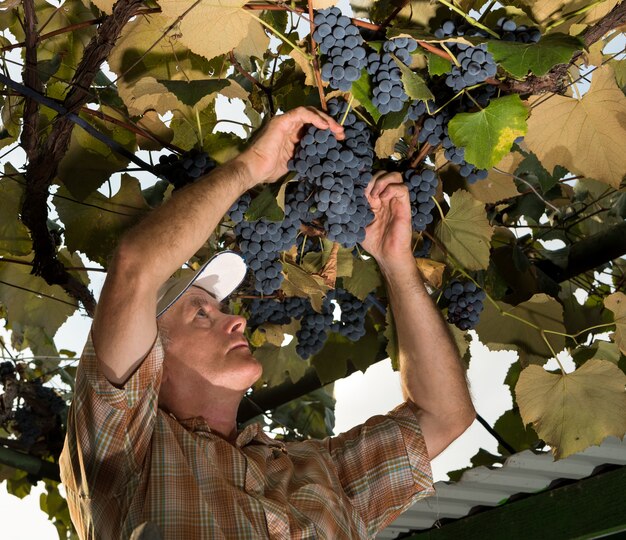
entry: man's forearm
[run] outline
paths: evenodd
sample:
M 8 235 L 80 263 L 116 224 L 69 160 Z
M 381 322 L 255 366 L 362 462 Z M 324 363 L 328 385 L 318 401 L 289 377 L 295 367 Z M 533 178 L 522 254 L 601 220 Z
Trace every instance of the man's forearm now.
M 465 429 L 475 415 L 466 381 L 465 372 L 459 357 L 459 353 L 445 322 L 436 306 L 429 296 L 422 278 L 412 257 L 408 257 L 402 264 L 397 264 L 392 268 L 381 267 L 387 283 L 387 288 L 394 319 L 399 349 L 399 360 L 403 394 L 417 405 L 424 415 L 435 419 L 443 425 Z
M 163 282 L 198 250 L 217 227 L 221 219 L 236 199 L 254 184 L 250 171 L 243 161 L 235 159 L 215 169 L 206 176 L 176 193 L 160 207 L 151 212 L 122 238 L 119 251 L 124 258 L 140 261 L 143 273 L 147 267 L 151 271 L 146 277 L 158 286 Z

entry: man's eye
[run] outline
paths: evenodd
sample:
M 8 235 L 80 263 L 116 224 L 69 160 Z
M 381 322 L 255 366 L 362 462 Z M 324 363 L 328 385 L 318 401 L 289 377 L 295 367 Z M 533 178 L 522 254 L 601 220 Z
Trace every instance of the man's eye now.
M 208 316 L 207 312 L 203 309 L 202 308 L 198 310 L 197 315 L 197 316 L 202 317 L 206 317 Z

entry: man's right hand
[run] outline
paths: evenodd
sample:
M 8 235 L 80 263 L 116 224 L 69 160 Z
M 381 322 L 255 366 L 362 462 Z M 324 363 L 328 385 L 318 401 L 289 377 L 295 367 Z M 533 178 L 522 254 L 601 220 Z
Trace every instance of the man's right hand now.
M 276 116 L 266 125 L 247 149 L 238 156 L 234 160 L 245 164 L 255 184 L 270 182 L 274 182 L 288 172 L 287 163 L 293 157 L 296 146 L 299 142 L 305 125 L 311 124 L 320 129 L 329 129 L 339 140 L 344 138 L 344 128 L 328 115 L 312 107 L 299 107 L 284 114 Z

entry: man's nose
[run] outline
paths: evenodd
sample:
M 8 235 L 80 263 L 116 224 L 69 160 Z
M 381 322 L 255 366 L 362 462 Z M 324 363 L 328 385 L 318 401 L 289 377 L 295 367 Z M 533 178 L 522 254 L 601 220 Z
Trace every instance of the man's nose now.
M 238 315 L 228 315 L 227 330 L 230 333 L 243 333 L 245 330 L 247 321 L 245 317 Z

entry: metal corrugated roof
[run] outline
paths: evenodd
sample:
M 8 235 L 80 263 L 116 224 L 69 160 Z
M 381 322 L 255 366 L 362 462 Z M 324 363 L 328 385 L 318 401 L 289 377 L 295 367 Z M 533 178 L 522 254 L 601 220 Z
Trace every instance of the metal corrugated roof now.
M 420 501 L 406 511 L 376 537 L 380 540 L 394 540 L 398 535 L 431 528 L 437 520 L 444 518 L 461 518 L 467 516 L 472 508 L 479 506 L 496 506 L 505 502 L 512 496 L 521 493 L 534 493 L 542 490 L 558 479 L 578 480 L 590 476 L 596 467 L 603 464 L 626 465 L 626 437 L 623 441 L 615 437 L 607 437 L 600 446 L 594 446 L 559 461 L 554 461 L 551 452 L 539 453 L 528 450 L 510 456 L 501 467 L 490 468 L 482 466 L 467 470 L 457 482 L 440 481 L 435 483 L 436 494 Z

